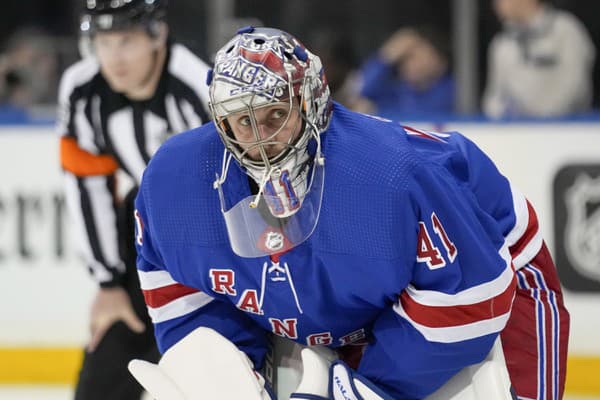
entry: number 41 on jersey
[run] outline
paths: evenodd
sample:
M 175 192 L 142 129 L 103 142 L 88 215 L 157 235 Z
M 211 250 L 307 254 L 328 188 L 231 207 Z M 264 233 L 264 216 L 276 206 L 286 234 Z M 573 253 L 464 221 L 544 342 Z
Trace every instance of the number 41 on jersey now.
M 419 221 L 419 231 L 417 245 L 417 262 L 425 262 L 430 270 L 437 269 L 447 266 L 446 258 L 451 263 L 454 261 L 457 255 L 457 250 L 455 245 L 449 238 L 441 222 L 434 211 L 431 216 L 431 223 L 434 232 L 440 239 L 445 249 L 445 258 L 443 257 L 439 248 L 434 245 L 427 227 L 424 221 Z

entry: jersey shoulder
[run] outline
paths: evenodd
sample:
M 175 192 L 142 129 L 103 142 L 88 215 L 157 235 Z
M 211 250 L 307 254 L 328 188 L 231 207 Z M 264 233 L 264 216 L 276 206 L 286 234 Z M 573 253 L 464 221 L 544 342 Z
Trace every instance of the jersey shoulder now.
M 350 179 L 354 185 L 365 185 L 379 187 L 383 189 L 397 189 L 404 186 L 406 178 L 420 161 L 419 156 L 409 144 L 402 126 L 395 122 L 373 116 L 352 112 L 336 104 L 330 128 L 326 134 L 324 149 L 326 160 L 329 158 L 332 162 L 328 164 L 328 168 L 338 170 L 345 175 L 344 181 Z
M 90 83 L 100 72 L 100 68 L 96 59 L 92 57 L 88 57 L 78 61 L 67 68 L 62 75 L 59 87 L 59 102 L 67 101 L 75 90 Z
M 156 240 L 166 246 L 184 243 L 205 246 L 227 243 L 226 233 L 220 210 L 218 192 L 212 187 L 217 174 L 220 170 L 223 152 L 223 145 L 212 123 L 208 123 L 200 127 L 172 136 L 160 147 L 150 161 L 143 175 L 138 196 L 143 196 L 147 216 Z
M 206 83 L 206 79 L 210 66 L 200 58 L 193 53 L 186 47 L 175 42 L 171 47 L 171 56 L 168 67 L 168 72 L 191 88 L 192 88 L 206 106 L 209 100 L 208 93 L 208 86 Z
M 223 146 L 213 123 L 209 122 L 201 126 L 170 137 L 166 142 L 162 144 L 149 163 L 144 174 L 145 178 L 149 177 L 154 180 L 165 180 L 165 183 L 173 182 L 173 176 L 185 177 L 203 180 L 214 180 L 214 175 L 220 166 L 223 150 Z

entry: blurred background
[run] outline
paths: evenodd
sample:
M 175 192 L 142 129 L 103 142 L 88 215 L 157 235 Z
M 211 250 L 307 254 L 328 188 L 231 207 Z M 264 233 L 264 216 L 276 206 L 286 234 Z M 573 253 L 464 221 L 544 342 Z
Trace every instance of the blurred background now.
M 535 44 L 545 32 L 528 33 L 500 15 L 497 0 L 347 0 L 343 2 L 308 0 L 170 0 L 168 19 L 172 36 L 210 63 L 215 51 L 243 25 L 273 26 L 293 33 L 323 59 L 334 98 L 352 109 L 373 113 L 426 129 L 460 130 L 483 147 L 536 206 L 544 234 L 555 257 L 572 317 L 567 394 L 569 398 L 600 398 L 600 228 L 600 64 L 595 60 L 600 44 L 600 2 L 593 0 L 556 0 L 544 2 L 565 12 L 578 28 L 578 36 L 565 38 L 566 44 L 540 43 L 542 54 L 523 55 L 541 69 L 568 59 L 561 74 L 536 84 L 537 71 L 509 71 L 509 83 L 501 79 L 502 72 L 514 67 L 502 52 L 513 40 L 521 51 L 535 49 Z M 3 3 L 0 19 L 0 228 L 0 399 L 68 399 L 81 357 L 80 347 L 87 339 L 87 312 L 94 285 L 73 250 L 61 186 L 57 139 L 54 129 L 58 80 L 66 67 L 80 58 L 78 37 L 81 0 L 10 0 Z M 564 80 L 564 89 L 552 103 L 553 91 Z M 519 87 L 528 92 L 519 97 Z
M 494 0 L 437 0 L 407 1 L 375 0 L 367 2 L 355 0 L 344 1 L 342 8 L 338 3 L 312 0 L 207 0 L 201 1 L 179 0 L 170 2 L 168 19 L 172 36 L 209 62 L 216 49 L 241 26 L 253 24 L 279 27 L 301 37 L 306 45 L 324 58 L 334 91 L 342 86 L 349 74 L 360 70 L 364 65 L 394 33 L 403 28 L 423 28 L 434 33 L 434 46 L 448 59 L 449 71 L 457 82 L 453 110 L 463 115 L 475 115 L 482 111 L 481 105 L 488 76 L 488 50 L 493 37 L 501 31 L 502 24 L 494 10 Z M 51 106 L 55 99 L 56 86 L 62 70 L 79 57 L 77 41 L 79 12 L 83 4 L 78 0 L 13 0 L 4 5 L 0 25 L 0 99 L 5 106 L 24 107 L 34 117 L 53 117 Z M 550 0 L 545 2 L 571 13 L 584 27 L 595 48 L 600 44 L 600 3 L 590 0 Z M 588 77 L 593 86 L 589 111 L 600 107 L 600 64 L 593 63 Z

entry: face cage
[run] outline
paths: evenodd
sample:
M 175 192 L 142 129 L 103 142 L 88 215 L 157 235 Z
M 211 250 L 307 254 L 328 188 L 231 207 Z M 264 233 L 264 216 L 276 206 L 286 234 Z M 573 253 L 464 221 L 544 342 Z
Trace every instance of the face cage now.
M 242 166 L 253 171 L 261 170 L 266 171 L 274 170 L 293 157 L 301 159 L 311 138 L 319 141 L 319 131 L 315 124 L 309 120 L 308 115 L 317 113 L 314 108 L 310 114 L 308 108 L 312 106 L 305 101 L 305 89 L 309 83 L 309 78 L 304 77 L 299 85 L 302 89 L 298 101 L 298 112 L 302 120 L 302 125 L 298 134 L 290 137 L 287 142 L 273 140 L 287 124 L 291 116 L 294 105 L 294 87 L 297 82 L 288 79 L 286 87 L 277 87 L 235 96 L 223 101 L 209 103 L 210 110 L 215 117 L 215 124 L 218 132 L 227 149 Z M 281 127 L 267 137 L 261 139 L 259 130 L 254 111 L 256 109 L 284 103 L 283 101 L 274 101 L 268 102 L 268 99 L 277 99 L 277 94 L 287 90 L 287 98 L 285 103 L 289 105 L 289 112 Z M 252 128 L 256 141 L 243 150 L 242 144 L 248 146 L 248 143 L 236 139 L 227 121 L 227 117 L 242 112 L 247 112 L 250 118 Z M 269 145 L 284 145 L 283 149 L 276 155 L 269 157 L 264 147 Z M 257 147 L 261 157 L 260 161 L 249 158 L 248 153 Z M 232 108 L 228 108 L 227 104 L 234 104 Z M 219 114 L 218 109 L 226 111 Z M 254 104 L 265 102 L 257 105 Z

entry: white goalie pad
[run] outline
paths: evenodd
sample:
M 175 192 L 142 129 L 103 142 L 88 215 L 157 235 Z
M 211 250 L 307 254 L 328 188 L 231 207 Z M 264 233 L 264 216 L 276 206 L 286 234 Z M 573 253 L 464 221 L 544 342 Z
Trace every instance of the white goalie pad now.
M 511 385 L 499 337 L 495 343 L 485 360 L 478 364 L 467 367 L 462 370 L 431 395 L 425 400 L 512 400 Z M 329 398 L 332 379 L 338 381 L 345 389 L 342 394 L 333 391 L 334 398 L 373 400 L 383 400 L 385 396 L 368 386 L 369 382 L 353 377 L 348 369 L 337 363 L 331 377 L 329 367 L 332 363 L 332 359 L 318 354 L 311 348 L 302 349 L 303 371 L 302 379 L 291 399 L 305 399 L 307 395 L 317 398 Z
M 486 359 L 478 364 L 467 367 L 462 370 L 431 395 L 426 398 L 426 400 L 476 400 L 480 399 L 493 400 L 509 400 L 513 399 L 511 392 L 511 384 L 501 344 L 500 338 L 498 337 Z
M 249 400 L 270 400 L 271 398 L 264 386 L 264 379 L 254 371 L 250 361 L 234 344 L 210 328 L 198 328 L 170 348 L 162 357 L 158 365 L 142 360 L 132 360 L 128 366 L 131 373 L 149 393 L 157 400 L 221 399 L 226 400 L 242 399 Z
M 304 372 L 295 393 L 309 394 L 327 398 L 329 389 L 329 369 L 332 363 L 335 359 L 335 355 L 332 351 L 326 352 L 328 349 L 324 348 L 319 351 L 315 348 L 304 348 L 301 353 L 303 369 Z

